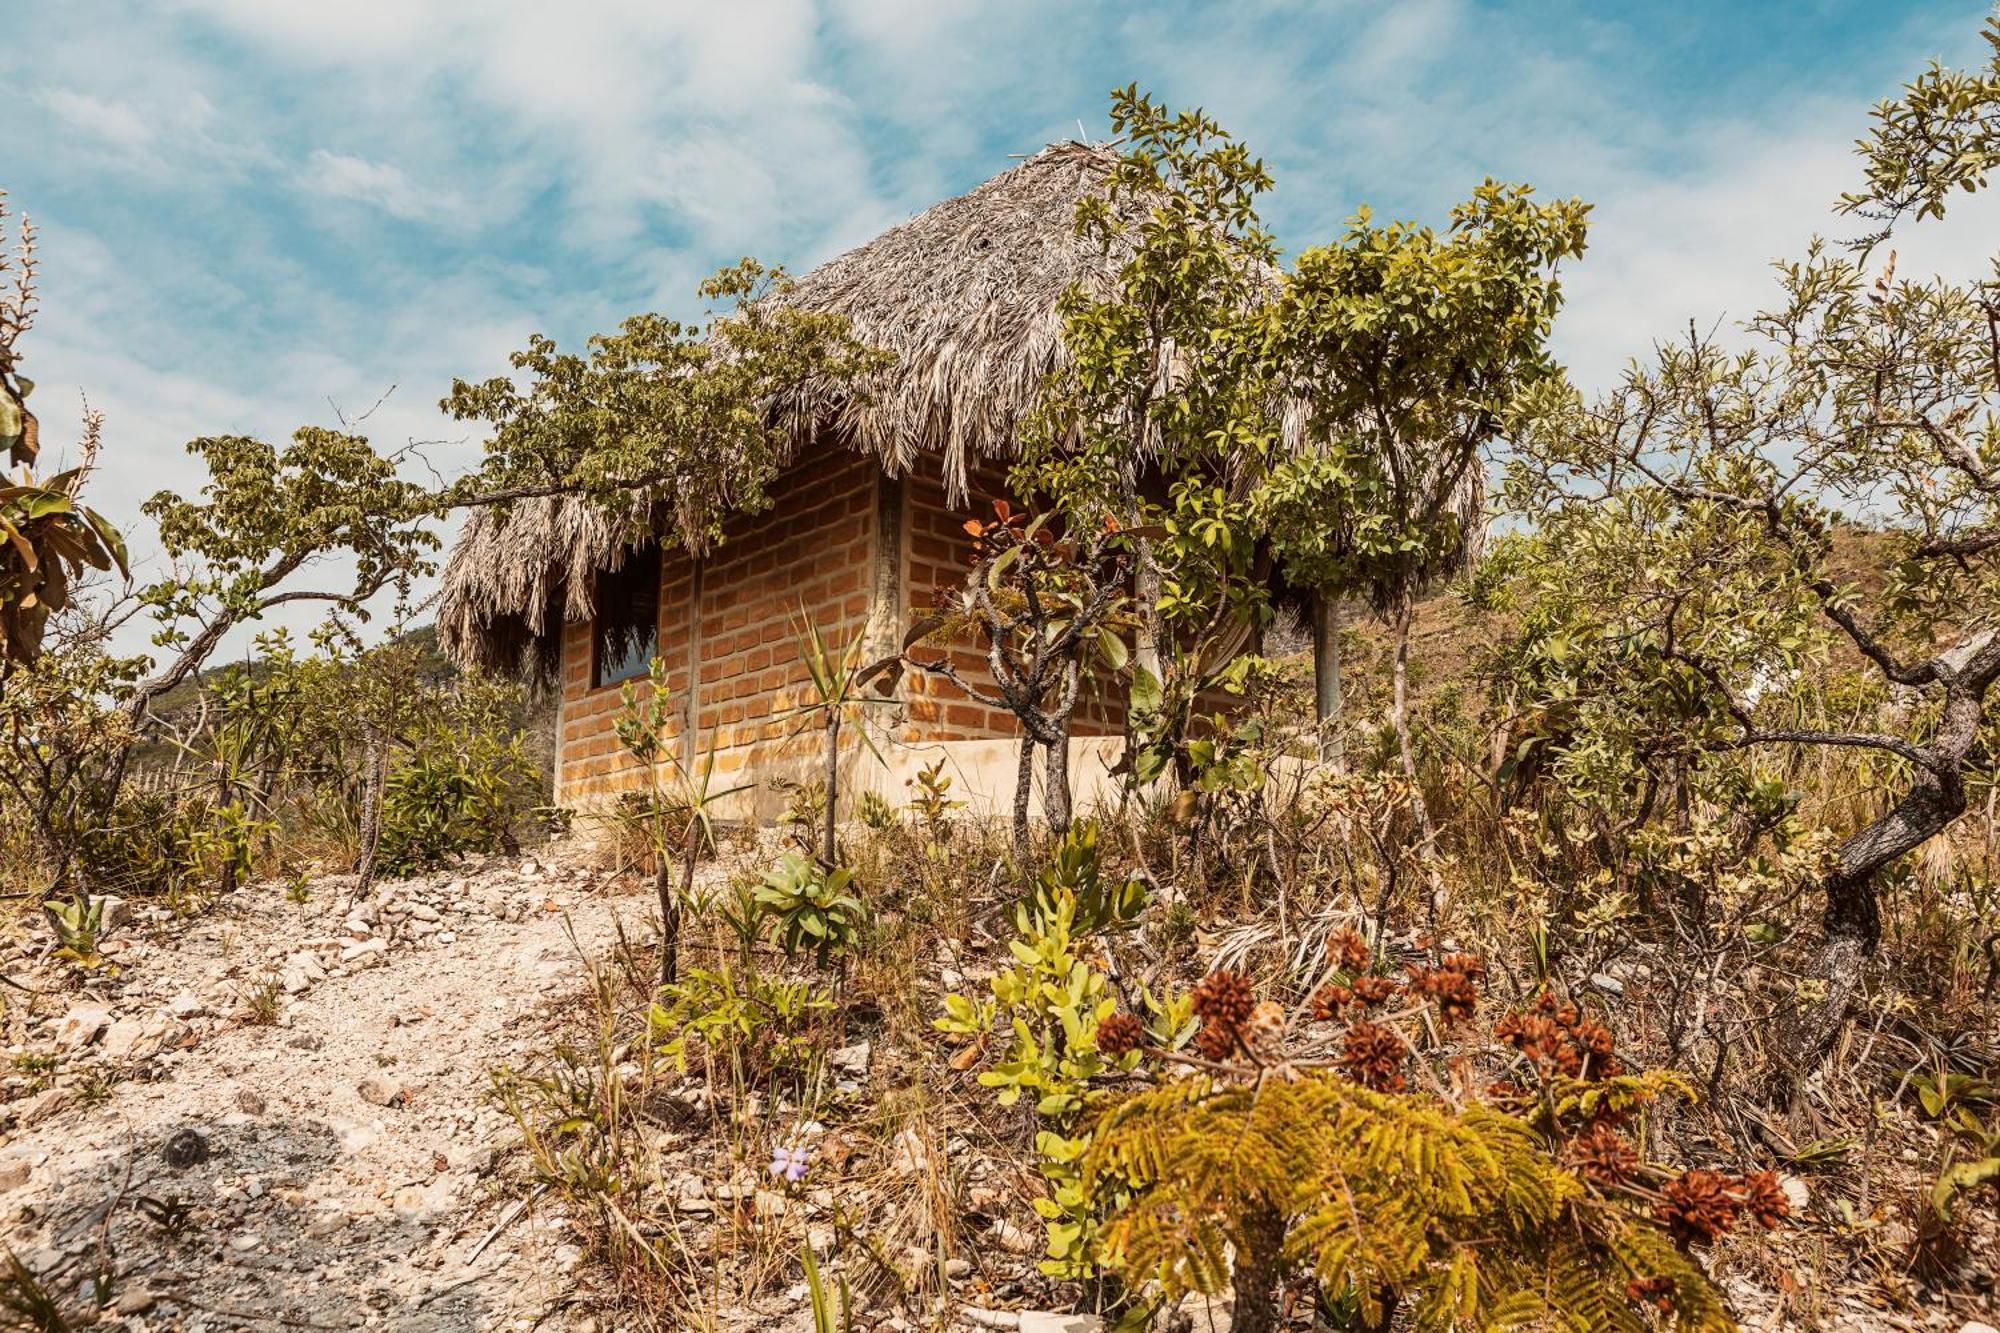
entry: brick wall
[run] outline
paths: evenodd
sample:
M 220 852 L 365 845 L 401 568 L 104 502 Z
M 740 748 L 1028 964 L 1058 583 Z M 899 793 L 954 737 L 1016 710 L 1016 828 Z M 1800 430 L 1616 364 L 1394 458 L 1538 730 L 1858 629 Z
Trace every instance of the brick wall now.
M 690 755 L 679 723 L 692 703 L 699 752 L 715 745 L 715 786 L 818 775 L 820 736 L 786 713 L 808 697 L 808 676 L 798 654 L 795 631 L 803 613 L 831 647 L 869 631 L 878 544 L 894 539 L 903 583 L 893 623 L 876 625 L 898 645 L 909 621 L 961 584 L 972 557 L 965 519 L 990 513 L 991 500 L 1004 494 L 1004 473 L 994 469 L 975 475 L 970 506 L 950 506 L 936 471 L 923 467 L 903 482 L 901 532 L 882 533 L 877 520 L 879 469 L 871 458 L 825 446 L 775 479 L 766 511 L 730 522 L 723 541 L 699 565 L 673 550 L 663 556 L 658 649 L 678 703 L 672 737 Z M 571 624 L 563 629 L 557 803 L 582 806 L 638 784 L 643 776 L 619 745 L 612 729 L 621 704 L 618 685 L 591 689 L 592 632 L 588 624 Z M 981 705 L 942 678 L 910 671 L 899 688 L 899 702 L 870 712 L 897 742 L 1013 739 L 1018 731 L 1011 714 Z M 1117 734 L 1122 725 L 1122 690 L 1088 688 L 1075 720 L 1077 736 Z M 947 648 L 955 665 L 973 683 L 991 688 L 984 650 L 969 636 Z M 735 811 L 769 817 L 783 800 L 762 789 L 733 803 Z M 690 660 L 698 665 L 697 691 L 688 696 Z M 856 747 L 849 762 L 865 767 Z
M 693 697 L 698 754 L 715 745 L 715 785 L 723 788 L 744 780 L 746 768 L 766 777 L 778 772 L 801 772 L 818 750 L 813 736 L 795 736 L 800 720 L 783 714 L 803 700 L 808 677 L 796 648 L 795 627 L 807 616 L 835 646 L 861 631 L 869 612 L 865 578 L 873 542 L 874 462 L 843 450 L 825 448 L 773 481 L 770 508 L 727 525 L 724 541 L 699 563 L 674 550 L 663 556 L 658 652 L 668 667 L 667 684 L 680 701 L 670 734 L 685 747 L 680 725 L 687 712 L 690 658 L 698 663 L 699 677 Z M 575 623 L 564 628 L 557 798 L 560 804 L 581 805 L 637 784 L 642 774 L 618 744 L 612 728 L 621 704 L 618 685 L 591 688 L 592 627 Z
M 961 589 L 972 559 L 973 540 L 963 527 L 968 517 L 991 518 L 993 500 L 1006 497 L 1004 472 L 981 468 L 968 480 L 973 497 L 966 507 L 948 505 L 941 477 L 918 474 L 907 479 L 908 604 L 920 615 Z M 943 677 L 914 673 L 904 688 L 909 699 L 906 728 L 898 738 L 909 741 L 1010 738 L 1018 734 L 1012 714 L 980 705 Z M 1073 720 L 1074 736 L 1121 734 L 1126 709 L 1122 686 L 1110 681 L 1086 681 Z M 994 691 L 984 647 L 969 634 L 949 647 L 948 656 L 961 675 L 982 692 Z

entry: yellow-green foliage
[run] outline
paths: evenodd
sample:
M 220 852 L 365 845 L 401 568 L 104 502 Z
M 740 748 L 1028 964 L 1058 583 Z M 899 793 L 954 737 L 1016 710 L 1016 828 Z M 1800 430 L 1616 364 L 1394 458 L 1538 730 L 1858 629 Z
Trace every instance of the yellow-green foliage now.
M 1282 1223 L 1285 1267 L 1311 1270 L 1325 1292 L 1352 1303 L 1370 1327 L 1379 1324 L 1388 1298 L 1410 1312 L 1419 1328 L 1535 1328 L 1641 1330 L 1656 1326 L 1625 1294 L 1633 1279 L 1668 1277 L 1674 1281 L 1672 1326 L 1691 1330 L 1735 1327 L 1705 1276 L 1649 1219 L 1590 1192 L 1576 1175 L 1555 1162 L 1528 1124 L 1484 1106 L 1455 1110 L 1423 1097 L 1379 1094 L 1321 1072 L 1288 1081 L 1272 1078 L 1256 1088 L 1195 1077 L 1163 1084 L 1115 1102 L 1099 1117 L 1084 1167 L 1085 1184 L 1130 1192 L 1103 1232 L 1108 1262 L 1133 1284 L 1157 1277 L 1170 1295 L 1218 1291 L 1231 1282 L 1230 1252 L 1256 1248 L 1258 1223 Z

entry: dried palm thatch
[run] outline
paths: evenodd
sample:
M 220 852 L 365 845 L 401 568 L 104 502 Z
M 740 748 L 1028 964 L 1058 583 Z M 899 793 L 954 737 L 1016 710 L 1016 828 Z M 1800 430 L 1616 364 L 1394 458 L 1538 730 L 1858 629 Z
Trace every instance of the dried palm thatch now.
M 1116 155 L 1108 147 L 1072 142 L 1053 145 L 964 195 L 944 202 L 800 277 L 785 299 L 802 307 L 845 314 L 857 339 L 896 354 L 894 368 L 867 384 L 814 386 L 773 407 L 795 451 L 829 444 L 873 454 L 893 476 L 911 470 L 925 455 L 937 457 L 949 494 L 963 498 L 969 469 L 979 458 L 1010 458 L 1017 447 L 1016 425 L 1033 406 L 1044 381 L 1065 356 L 1059 300 L 1073 283 L 1095 287 L 1113 278 L 1125 257 L 1076 236 L 1076 205 L 1100 189 Z M 457 661 L 505 669 L 550 663 L 560 623 L 590 618 L 593 571 L 616 568 L 626 555 L 612 524 L 584 502 L 539 498 L 472 514 L 447 563 L 438 613 L 442 644 Z

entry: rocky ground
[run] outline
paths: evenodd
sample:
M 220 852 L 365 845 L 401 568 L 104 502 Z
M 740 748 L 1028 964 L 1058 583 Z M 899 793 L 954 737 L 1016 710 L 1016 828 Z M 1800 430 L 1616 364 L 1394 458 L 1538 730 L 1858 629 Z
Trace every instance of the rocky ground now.
M 41 1286 L 72 1310 L 103 1304 L 103 1326 L 146 1329 L 327 1328 L 463 1329 L 596 1327 L 567 1304 L 568 1283 L 581 1258 L 558 1215 L 519 1207 L 519 1187 L 499 1178 L 513 1123 L 485 1097 L 491 1068 L 529 1059 L 557 1021 L 553 1003 L 576 994 L 582 956 L 604 953 L 619 924 L 640 935 L 651 898 L 553 855 L 483 863 L 449 874 L 384 885 L 350 904 L 351 882 L 323 878 L 297 903 L 272 884 L 243 891 L 194 919 L 114 908 L 105 969 L 79 986 L 37 946 L 2 957 L 8 1065 L 0 1133 L 0 1206 L 5 1242 Z
M 557 1043 L 587 1037 L 586 974 L 623 938 L 644 945 L 653 938 L 651 892 L 552 848 L 524 858 L 477 860 L 450 873 L 386 884 L 353 901 L 351 879 L 321 877 L 300 900 L 277 883 L 250 887 L 189 918 L 156 906 L 114 905 L 101 968 L 86 973 L 53 957 L 40 927 L 0 950 L 0 1017 L 8 1054 L 0 1089 L 0 1238 L 24 1273 L 78 1324 L 135 1330 L 277 1328 L 457 1330 L 624 1328 L 620 1301 L 554 1197 L 529 1188 L 517 1125 L 490 1097 L 494 1069 L 543 1067 Z M 832 1128 L 783 1105 L 739 1109 L 740 1143 L 718 1134 L 703 1080 L 658 1075 L 647 1170 L 671 1192 L 670 1223 L 649 1233 L 701 1268 L 728 1256 L 733 1278 L 717 1273 L 708 1321 L 715 1329 L 811 1331 L 808 1299 L 794 1260 L 803 1246 L 857 1288 L 855 1329 L 1096 1333 L 1097 1320 L 1036 1310 L 1050 1293 L 1032 1274 L 1041 1243 L 1028 1169 L 974 1125 L 974 1101 L 894 1129 L 867 1129 L 898 1063 L 920 1058 L 864 1028 L 827 1056 L 836 1083 L 821 1107 Z M 1996 1331 L 1910 1295 L 1893 1314 L 1857 1281 L 1819 1293 L 1820 1328 Z M 1751 1276 L 1726 1279 L 1747 1328 L 1794 1328 L 1772 1312 L 1817 1239 L 1803 1226 Z M 864 1294 L 880 1262 L 833 1228 L 837 1203 L 847 1216 L 872 1218 L 867 1246 L 913 1273 L 936 1271 L 928 1290 L 896 1300 Z M 1181 1333 L 1228 1329 L 1227 1298 L 1187 1306 L 1157 1325 Z M 767 1139 L 806 1153 L 813 1174 L 789 1190 L 769 1179 Z M 968 957 L 914 980 L 920 990 L 972 985 L 996 960 Z M 7 1304 L 0 1284 L 0 1328 L 61 1328 Z M 936 1247 L 940 1219 L 949 1211 L 978 1244 Z M 620 1064 L 629 1095 L 646 1081 Z

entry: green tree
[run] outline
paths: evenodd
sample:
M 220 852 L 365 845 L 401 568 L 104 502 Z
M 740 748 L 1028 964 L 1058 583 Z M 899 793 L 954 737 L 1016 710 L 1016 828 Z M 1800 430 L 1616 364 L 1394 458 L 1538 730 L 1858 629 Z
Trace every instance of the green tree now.
M 1484 450 L 1502 437 L 1509 407 L 1521 393 L 1559 374 L 1545 347 L 1562 298 L 1557 269 L 1584 249 L 1588 206 L 1576 200 L 1539 203 L 1529 187 L 1487 181 L 1456 209 L 1444 232 L 1404 221 L 1380 226 L 1364 208 L 1338 242 L 1301 252 L 1278 315 L 1288 391 L 1306 406 L 1313 437 L 1327 444 L 1274 466 L 1256 506 L 1294 580 L 1307 586 L 1363 589 L 1391 619 L 1396 635 L 1393 718 L 1405 775 L 1417 780 L 1408 717 L 1406 667 L 1413 604 L 1429 585 L 1463 566 L 1476 544 L 1482 515 Z M 1429 815 L 1419 806 L 1420 827 L 1429 842 Z
M 0 679 L 16 665 L 38 657 L 50 616 L 68 607 L 75 582 L 89 570 L 127 572 L 124 541 L 110 523 L 79 500 L 100 448 L 102 416 L 86 406 L 80 463 L 66 472 L 39 481 L 32 471 L 40 456 L 39 421 L 26 404 L 34 383 L 19 373 L 19 338 L 32 327 L 36 311 L 34 228 L 24 217 L 12 252 L 5 244 L 4 227 L 10 213 L 0 190 L 0 449 L 21 472 L 18 480 L 0 486 Z
M 1280 442 L 1282 423 L 1272 389 L 1271 314 L 1280 283 L 1275 244 L 1256 212 L 1257 199 L 1272 183 L 1264 164 L 1200 110 L 1173 113 L 1133 86 L 1113 93 L 1111 122 L 1125 145 L 1100 192 L 1079 203 L 1078 233 L 1117 260 L 1116 274 L 1106 286 L 1070 289 L 1060 305 L 1068 362 L 1051 380 L 1024 434 L 1024 457 L 1013 478 L 1018 494 L 1050 496 L 1071 534 L 1101 533 L 1107 520 L 1124 528 L 1134 549 L 1134 589 L 1140 621 L 1133 658 L 1138 721 L 1149 733 L 1140 757 L 1140 776 L 1149 776 L 1178 751 L 1193 701 L 1266 612 L 1254 530 L 1241 479 L 1256 473 Z
M 699 294 L 722 307 L 703 324 L 686 325 L 649 312 L 626 320 L 616 333 L 592 337 L 585 355 L 560 352 L 553 341 L 539 334 L 509 359 L 516 375 L 455 384 L 441 406 L 456 419 L 488 423 L 492 430 L 483 467 L 446 490 L 451 505 L 493 505 L 535 497 L 574 495 L 598 506 L 629 540 L 648 538 L 669 519 L 690 549 L 713 543 L 727 514 L 757 511 L 767 503 L 764 488 L 788 454 L 793 415 L 808 392 L 858 380 L 888 364 L 888 354 L 869 350 L 850 336 L 846 317 L 793 307 L 787 275 L 747 259 L 703 282 Z
M 1519 507 L 1540 525 L 1524 647 L 1526 671 L 1574 700 L 1568 750 L 1595 747 L 1611 766 L 1665 744 L 1696 757 L 1740 749 L 1767 756 L 1827 749 L 1867 759 L 1866 779 L 1896 792 L 1887 811 L 1860 817 L 1824 874 L 1824 940 L 1779 1039 L 1787 1083 L 1830 1046 L 1882 931 L 1875 881 L 1885 867 L 1950 826 L 1967 808 L 1969 782 L 1991 779 L 1989 693 L 1999 670 L 2000 432 L 1999 287 L 1992 280 L 1907 279 L 1871 258 L 1876 237 L 1850 254 L 1815 241 L 1801 259 L 1777 264 L 1778 297 L 1733 346 L 1690 329 L 1594 404 L 1553 385 L 1539 393 L 1508 485 Z M 1843 207 L 1889 225 L 1941 214 L 1948 190 L 1979 187 L 1992 125 L 2000 122 L 2000 28 L 1987 27 L 1995 62 L 1979 76 L 1932 69 L 1876 114 L 1876 130 L 1859 146 L 1869 183 Z M 1816 682 L 1849 669 L 1873 685 L 1860 710 L 1824 708 Z M 1859 521 L 1875 536 L 1837 546 L 1836 535 Z

